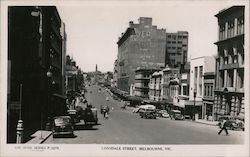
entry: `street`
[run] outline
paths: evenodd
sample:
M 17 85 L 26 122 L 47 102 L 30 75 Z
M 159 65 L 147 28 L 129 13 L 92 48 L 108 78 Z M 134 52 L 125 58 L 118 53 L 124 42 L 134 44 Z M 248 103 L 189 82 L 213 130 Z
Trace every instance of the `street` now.
M 101 93 L 98 93 L 99 86 L 92 86 L 88 88 L 88 92 L 86 95 L 87 100 L 94 106 L 98 108 L 98 112 L 99 124 L 92 126 L 86 126 L 83 121 L 77 124 L 76 124 L 74 133 L 76 137 L 70 138 L 66 138 L 62 137 L 53 139 L 51 135 L 44 143 L 67 144 L 244 144 L 244 139 L 243 132 L 239 131 L 229 131 L 230 136 L 226 136 L 223 132 L 220 136 L 216 133 L 220 130 L 217 126 L 212 126 L 203 124 L 199 124 L 191 121 L 176 121 L 168 119 L 161 118 L 153 119 L 144 119 L 140 118 L 138 114 L 132 113 L 132 109 L 128 109 L 124 110 L 120 108 L 122 104 L 116 100 L 112 99 L 106 90 L 103 87 Z M 103 119 L 99 109 L 101 104 L 109 105 L 114 110 L 110 111 L 109 119 Z M 109 101 L 106 101 L 106 96 L 109 96 Z

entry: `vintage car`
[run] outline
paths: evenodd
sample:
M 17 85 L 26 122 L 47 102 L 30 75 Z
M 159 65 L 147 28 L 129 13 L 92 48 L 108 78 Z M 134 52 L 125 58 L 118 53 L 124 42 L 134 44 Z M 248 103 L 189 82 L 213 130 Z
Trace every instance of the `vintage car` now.
M 69 116 L 71 117 L 71 119 L 72 123 L 76 123 L 80 122 L 79 115 L 77 114 L 77 110 L 73 109 L 71 109 L 67 111 Z
M 52 132 L 53 138 L 60 135 L 67 135 L 74 136 L 74 129 L 73 125 L 71 121 L 71 117 L 69 116 L 56 116 L 58 117 L 54 117 L 52 127 Z
M 226 125 L 227 129 L 234 130 L 243 130 L 244 132 L 244 121 L 240 118 L 232 116 L 227 115 L 219 117 L 218 121 L 219 121 L 218 125 L 221 129 L 222 127 L 222 121 L 225 120 L 226 120 Z
M 148 118 L 152 119 L 156 119 L 156 115 L 157 117 L 155 106 L 151 105 L 142 105 L 140 106 L 139 107 L 139 114 L 141 118 L 145 118 L 148 119 Z
M 178 120 L 184 120 L 185 119 L 183 115 L 182 115 L 180 110 L 172 110 L 170 113 L 170 115 L 171 119 Z
M 85 124 L 98 124 L 98 123 L 97 108 L 93 107 L 87 107 L 84 111 L 84 117 L 83 119 Z

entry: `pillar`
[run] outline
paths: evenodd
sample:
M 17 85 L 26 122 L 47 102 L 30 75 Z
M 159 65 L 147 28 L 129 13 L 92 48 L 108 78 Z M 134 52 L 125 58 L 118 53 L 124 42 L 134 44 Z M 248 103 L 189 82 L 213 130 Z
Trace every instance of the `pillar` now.
M 223 39 L 227 39 L 228 35 L 227 32 L 228 34 L 228 22 L 226 22 L 225 25 L 225 38 Z
M 237 69 L 233 69 L 233 87 L 236 88 L 237 88 L 237 79 L 238 81 L 237 76 Z
M 224 70 L 224 88 L 228 87 L 227 86 L 227 79 L 228 75 L 227 77 L 228 73 L 227 75 L 227 70 Z
M 236 36 L 237 34 L 237 25 L 238 19 L 236 17 L 234 20 L 234 35 L 232 36 Z

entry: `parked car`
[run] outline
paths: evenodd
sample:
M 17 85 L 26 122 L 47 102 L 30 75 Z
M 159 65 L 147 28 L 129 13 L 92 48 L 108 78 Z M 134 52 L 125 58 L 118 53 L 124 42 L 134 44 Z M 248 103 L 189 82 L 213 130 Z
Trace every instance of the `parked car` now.
M 140 109 L 139 112 L 139 114 L 141 118 L 145 118 L 148 119 L 148 118 L 152 119 L 156 119 L 156 111 L 155 110 L 147 109 Z
M 67 111 L 69 116 L 71 117 L 71 119 L 72 123 L 76 123 L 80 122 L 80 119 L 78 113 L 77 115 L 77 110 L 73 109 L 71 109 Z
M 183 115 L 182 115 L 180 110 L 172 110 L 171 113 L 171 119 L 178 120 L 184 120 L 185 119 Z
M 244 124 L 243 120 L 237 117 L 227 115 L 219 117 L 218 121 L 220 122 L 218 124 L 221 129 L 222 125 L 222 121 L 225 120 L 227 121 L 226 124 L 227 129 L 234 130 L 240 129 L 244 131 Z
M 105 112 L 103 111 L 109 112 L 109 106 L 105 105 L 101 105 L 100 109 L 100 113 L 103 114 Z
M 159 110 L 158 112 L 158 116 L 161 117 L 165 118 L 169 118 L 170 116 L 166 110 Z
M 53 138 L 59 135 L 67 135 L 74 136 L 74 130 L 73 125 L 71 121 L 71 117 L 69 116 L 56 116 L 58 117 L 54 117 L 52 127 L 52 132 Z
M 156 117 L 157 115 L 155 106 L 151 105 L 143 105 L 139 106 L 139 114 L 141 118 L 145 118 L 156 119 Z

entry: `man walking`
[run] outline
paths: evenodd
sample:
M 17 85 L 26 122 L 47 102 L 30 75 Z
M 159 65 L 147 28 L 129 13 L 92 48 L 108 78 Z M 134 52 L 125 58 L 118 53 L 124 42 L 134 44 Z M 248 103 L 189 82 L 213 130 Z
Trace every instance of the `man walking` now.
M 227 120 L 223 120 L 221 125 L 221 129 L 218 133 L 219 136 L 220 134 L 224 129 L 227 136 L 229 135 L 228 131 L 226 127 L 227 127 Z

